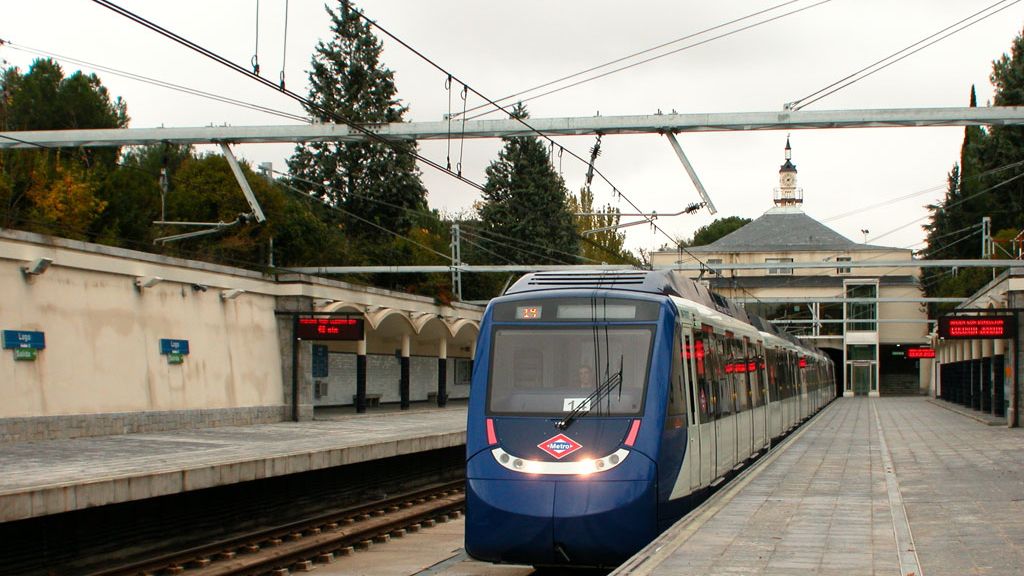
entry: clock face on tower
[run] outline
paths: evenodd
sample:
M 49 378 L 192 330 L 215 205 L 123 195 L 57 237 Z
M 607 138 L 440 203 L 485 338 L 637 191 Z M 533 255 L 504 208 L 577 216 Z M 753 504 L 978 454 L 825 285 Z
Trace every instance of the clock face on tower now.
M 784 175 L 782 179 L 782 181 L 783 185 L 790 186 L 794 183 L 794 179 L 792 175 Z

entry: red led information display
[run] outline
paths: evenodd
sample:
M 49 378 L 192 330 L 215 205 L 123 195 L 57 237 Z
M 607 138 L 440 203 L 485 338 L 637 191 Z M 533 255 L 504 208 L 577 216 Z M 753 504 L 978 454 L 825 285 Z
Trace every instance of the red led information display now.
M 975 316 L 939 317 L 939 336 L 944 338 L 957 339 L 996 339 L 1013 338 L 1015 333 L 1015 320 L 1013 316 L 1006 315 L 1002 316 Z
M 909 359 L 935 358 L 936 354 L 935 349 L 924 347 L 918 348 L 909 348 L 906 352 L 906 357 Z
M 295 337 L 304 340 L 338 340 L 355 341 L 362 340 L 364 336 L 364 319 L 333 317 L 299 317 L 295 326 Z

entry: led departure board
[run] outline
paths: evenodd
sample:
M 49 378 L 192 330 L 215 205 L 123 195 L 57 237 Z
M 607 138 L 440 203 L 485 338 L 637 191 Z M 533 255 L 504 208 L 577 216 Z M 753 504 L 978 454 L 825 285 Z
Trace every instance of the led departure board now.
M 362 340 L 364 336 L 364 320 L 360 318 L 330 317 L 298 317 L 295 327 L 295 337 L 304 340 L 334 340 L 355 341 Z
M 939 336 L 943 338 L 956 339 L 1000 339 L 1013 338 L 1015 334 L 1015 317 L 1010 315 L 1000 316 L 947 316 L 939 318 Z
M 922 347 L 917 348 L 910 348 L 906 350 L 906 357 L 909 359 L 916 359 L 933 358 L 937 357 L 934 348 Z

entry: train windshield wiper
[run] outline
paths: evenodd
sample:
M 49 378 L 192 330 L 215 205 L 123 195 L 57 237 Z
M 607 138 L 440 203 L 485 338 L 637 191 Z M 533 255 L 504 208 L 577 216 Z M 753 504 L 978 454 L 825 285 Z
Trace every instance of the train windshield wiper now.
M 620 365 L 617 372 L 608 374 L 604 381 L 595 388 L 582 402 L 560 421 L 556 423 L 556 429 L 565 430 L 577 419 L 590 413 L 591 409 L 594 405 L 598 404 L 610 394 L 617 387 L 620 395 L 622 389 L 623 357 L 620 355 Z

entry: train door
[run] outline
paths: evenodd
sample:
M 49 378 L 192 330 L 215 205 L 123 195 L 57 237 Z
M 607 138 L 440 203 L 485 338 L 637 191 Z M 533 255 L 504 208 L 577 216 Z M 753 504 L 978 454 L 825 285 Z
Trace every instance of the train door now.
M 736 448 L 735 387 L 725 373 L 724 363 L 728 361 L 725 340 L 721 335 L 712 332 L 708 334 L 712 345 L 709 349 L 709 365 L 713 370 L 713 385 L 715 389 L 714 399 L 717 419 L 715 429 L 717 455 L 716 470 L 717 476 L 721 476 L 730 471 L 735 464 Z
M 695 362 L 693 351 L 693 339 L 691 330 L 689 326 L 683 326 L 680 335 L 680 348 L 677 352 L 682 359 L 682 369 L 684 392 L 689 413 L 687 423 L 687 457 L 689 464 L 689 471 L 688 486 L 691 490 L 700 486 L 701 478 L 702 459 L 700 433 L 701 416 L 699 412 L 695 389 L 696 385 L 694 366 Z
M 692 385 L 691 390 L 696 409 L 700 457 L 699 486 L 707 486 L 715 479 L 717 462 L 714 397 L 711 382 L 713 372 L 708 361 L 709 340 L 704 332 L 694 332 L 684 331 L 691 354 L 690 372 Z
M 753 442 L 753 427 L 752 396 L 749 375 L 747 368 L 747 348 L 748 340 L 745 336 L 743 339 L 735 338 L 730 339 L 732 349 L 733 377 L 736 393 L 737 449 L 737 462 L 745 461 L 752 454 Z

